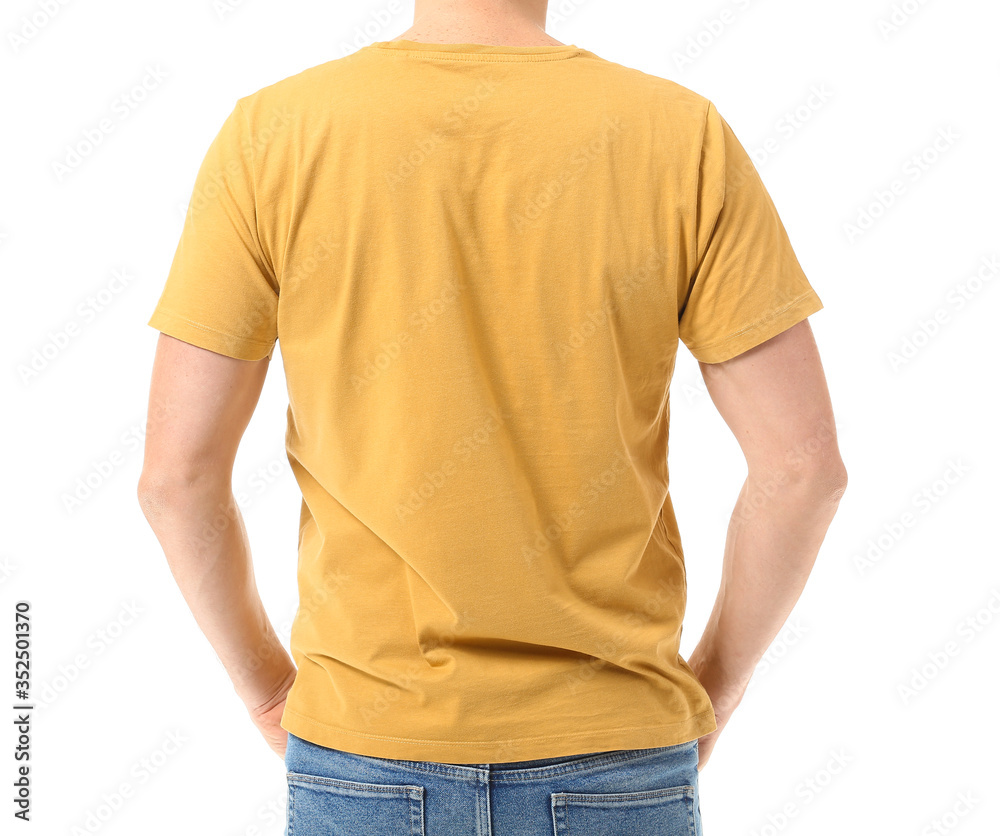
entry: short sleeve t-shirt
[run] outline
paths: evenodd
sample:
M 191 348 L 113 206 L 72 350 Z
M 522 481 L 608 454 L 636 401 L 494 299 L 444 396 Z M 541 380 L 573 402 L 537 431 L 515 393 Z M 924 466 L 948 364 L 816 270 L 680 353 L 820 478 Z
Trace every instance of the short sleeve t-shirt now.
M 194 345 L 245 361 L 270 357 L 277 340 L 288 388 L 286 454 L 302 495 L 297 547 L 298 606 L 289 640 L 297 675 L 282 715 L 282 728 L 319 745 L 375 757 L 460 763 L 502 762 L 684 743 L 716 728 L 712 702 L 679 651 L 686 596 L 685 558 L 668 488 L 669 388 L 680 341 L 703 363 L 724 362 L 822 309 L 751 159 L 711 101 L 674 82 L 614 63 L 576 45 L 521 47 L 398 41 L 377 42 L 240 98 L 210 146 L 199 171 L 172 266 L 149 326 Z

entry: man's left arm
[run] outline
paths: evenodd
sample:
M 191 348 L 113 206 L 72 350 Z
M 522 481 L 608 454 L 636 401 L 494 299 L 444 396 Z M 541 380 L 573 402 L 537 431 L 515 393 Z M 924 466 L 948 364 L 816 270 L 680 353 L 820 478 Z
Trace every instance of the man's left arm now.
M 285 698 L 295 677 L 295 665 L 278 638 L 265 611 L 256 586 L 246 529 L 232 490 L 232 472 L 238 446 L 259 398 L 270 359 L 244 360 L 222 355 L 162 334 L 157 345 L 150 392 L 143 467 L 137 490 L 140 506 L 163 549 L 171 571 L 198 624 L 229 674 L 237 693 L 272 749 L 283 756 L 288 734 L 279 725 Z

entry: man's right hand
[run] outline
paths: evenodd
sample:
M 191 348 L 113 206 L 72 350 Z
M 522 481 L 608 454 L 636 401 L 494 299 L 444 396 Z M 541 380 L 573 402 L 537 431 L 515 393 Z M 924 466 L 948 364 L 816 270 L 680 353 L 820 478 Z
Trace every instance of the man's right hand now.
M 697 769 L 700 773 L 707 763 L 716 742 L 727 722 L 731 713 L 727 715 L 716 711 L 715 715 L 717 727 L 714 731 L 698 739 L 698 744 L 699 760 Z

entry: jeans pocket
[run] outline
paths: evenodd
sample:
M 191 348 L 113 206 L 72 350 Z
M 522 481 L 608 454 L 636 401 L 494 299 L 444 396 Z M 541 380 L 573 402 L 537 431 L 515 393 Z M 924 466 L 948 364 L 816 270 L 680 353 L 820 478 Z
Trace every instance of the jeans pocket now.
M 697 824 L 696 791 L 694 786 L 682 785 L 674 787 L 635 792 L 609 793 L 582 793 L 558 792 L 550 794 L 553 822 L 557 836 L 614 836 L 625 833 L 635 836 L 701 836 Z
M 364 783 L 293 772 L 286 772 L 288 791 L 287 826 L 285 836 L 385 836 L 390 833 L 405 836 L 424 836 L 424 788 L 416 785 L 391 785 Z

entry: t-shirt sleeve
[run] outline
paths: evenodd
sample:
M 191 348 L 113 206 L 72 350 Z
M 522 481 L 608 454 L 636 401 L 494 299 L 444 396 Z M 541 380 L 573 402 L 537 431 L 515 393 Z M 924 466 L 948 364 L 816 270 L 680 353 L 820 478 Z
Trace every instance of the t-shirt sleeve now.
M 163 333 L 199 347 L 238 359 L 259 360 L 271 356 L 277 336 L 278 283 L 271 265 L 264 256 L 258 236 L 252 152 L 246 115 L 238 101 L 209 147 L 197 175 L 176 251 L 161 295 L 148 324 Z
M 749 156 L 726 121 L 710 101 L 707 110 L 700 161 L 697 216 L 698 261 L 692 276 L 679 296 L 679 336 L 694 357 L 705 364 L 725 361 L 771 338 L 823 308 L 823 304 L 803 273 L 778 213 Z

